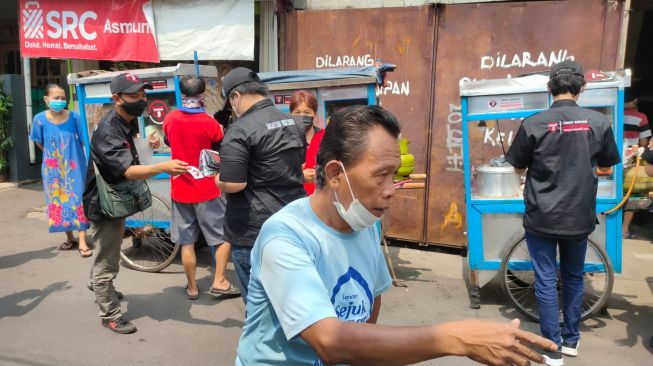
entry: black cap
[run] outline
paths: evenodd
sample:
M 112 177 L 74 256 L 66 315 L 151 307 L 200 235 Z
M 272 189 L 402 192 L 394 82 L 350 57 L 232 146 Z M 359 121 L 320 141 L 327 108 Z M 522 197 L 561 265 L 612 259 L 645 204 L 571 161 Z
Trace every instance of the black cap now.
M 257 74 L 253 71 L 247 68 L 242 67 L 238 67 L 230 71 L 222 80 L 222 98 L 227 99 L 230 92 L 236 87 L 242 84 L 250 82 L 261 82 Z
M 152 89 L 151 84 L 144 82 L 140 80 L 137 75 L 129 73 L 123 73 L 113 78 L 110 84 L 110 90 L 112 94 L 127 93 L 134 93 L 142 88 L 147 89 Z
M 584 78 L 584 72 L 582 66 L 574 61 L 570 60 L 565 60 L 552 66 L 550 72 L 550 79 L 562 75 L 575 75 Z

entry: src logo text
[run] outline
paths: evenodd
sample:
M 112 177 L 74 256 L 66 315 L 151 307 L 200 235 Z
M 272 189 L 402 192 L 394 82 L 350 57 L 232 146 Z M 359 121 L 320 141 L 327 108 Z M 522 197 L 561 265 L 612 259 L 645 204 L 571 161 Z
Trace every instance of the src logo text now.
M 73 11 L 64 10 L 60 12 L 55 10 L 47 12 L 45 18 L 48 26 L 47 35 L 52 38 L 73 39 L 77 40 L 81 38 L 90 41 L 97 38 L 97 33 L 87 31 L 86 22 L 90 20 L 97 21 L 97 13 L 90 11 L 84 12 L 80 15 Z M 25 39 L 44 39 L 44 31 L 43 12 L 38 1 L 27 1 L 22 12 L 23 24 L 23 31 Z

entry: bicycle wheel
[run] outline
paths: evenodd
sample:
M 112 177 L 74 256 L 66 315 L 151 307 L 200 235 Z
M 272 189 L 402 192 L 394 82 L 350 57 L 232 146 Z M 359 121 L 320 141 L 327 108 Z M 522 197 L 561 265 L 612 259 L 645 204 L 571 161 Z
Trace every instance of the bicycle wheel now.
M 539 322 L 539 318 L 535 294 L 533 269 L 525 238 L 522 238 L 513 245 L 503 258 L 500 270 L 504 292 L 514 305 L 518 311 L 531 321 Z M 612 291 L 614 276 L 611 263 L 605 251 L 590 240 L 588 240 L 584 269 L 584 293 L 581 320 L 585 320 L 602 309 L 606 303 Z M 558 303 L 562 305 L 562 284 L 558 269 Z M 562 311 L 560 311 L 560 319 L 562 322 Z M 559 267 L 559 253 L 557 260 Z
M 170 265 L 179 251 L 179 247 L 170 240 L 169 230 L 170 214 L 170 208 L 164 201 L 153 195 L 152 200 L 152 205 L 147 209 L 127 218 L 125 225 L 125 232 L 121 248 L 121 258 L 128 267 L 136 270 L 148 272 L 158 272 Z

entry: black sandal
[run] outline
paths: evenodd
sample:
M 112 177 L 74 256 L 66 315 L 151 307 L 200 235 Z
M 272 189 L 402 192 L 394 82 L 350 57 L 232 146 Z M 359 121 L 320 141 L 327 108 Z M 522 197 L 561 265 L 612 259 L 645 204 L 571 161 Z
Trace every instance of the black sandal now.
M 58 250 L 62 251 L 66 251 L 74 249 L 73 248 L 77 243 L 76 241 L 67 241 L 58 246 Z
M 200 298 L 200 290 L 198 285 L 198 292 L 196 295 L 192 295 L 187 291 L 189 290 L 188 286 L 186 286 L 185 291 L 186 296 L 188 300 L 196 300 Z
M 217 289 L 213 287 L 211 287 L 209 292 L 213 295 L 222 296 L 229 296 L 227 297 L 236 296 L 240 296 L 241 294 L 240 290 L 231 284 L 230 285 L 227 289 Z
M 93 252 L 91 248 L 90 247 L 86 249 L 78 248 L 78 252 L 80 253 L 81 258 L 87 258 L 92 256 L 93 254 Z

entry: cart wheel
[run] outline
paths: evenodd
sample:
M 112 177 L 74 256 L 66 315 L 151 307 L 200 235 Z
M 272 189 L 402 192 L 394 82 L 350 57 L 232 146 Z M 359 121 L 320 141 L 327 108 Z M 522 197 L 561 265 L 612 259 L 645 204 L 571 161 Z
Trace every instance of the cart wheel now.
M 125 225 L 125 233 L 121 247 L 120 257 L 128 267 L 136 270 L 148 272 L 158 272 L 170 265 L 179 251 L 179 246 L 171 242 L 169 232 L 170 208 L 162 199 L 152 195 L 152 205 L 147 209 L 127 218 Z
M 500 271 L 504 291 L 519 312 L 532 321 L 539 322 L 534 284 L 534 275 L 530 257 L 525 239 L 523 238 L 513 245 L 502 260 Z M 611 263 L 604 250 L 588 239 L 584 270 L 584 295 L 582 309 L 581 320 L 585 320 L 603 309 L 612 291 L 614 276 Z M 558 303 L 562 305 L 562 283 L 558 279 Z M 562 311 L 560 311 L 560 321 L 562 321 Z

